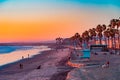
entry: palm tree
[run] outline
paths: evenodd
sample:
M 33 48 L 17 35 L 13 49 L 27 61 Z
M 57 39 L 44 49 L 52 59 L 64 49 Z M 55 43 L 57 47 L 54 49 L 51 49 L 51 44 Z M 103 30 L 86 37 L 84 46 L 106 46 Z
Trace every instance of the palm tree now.
M 89 31 L 89 35 L 91 40 L 95 40 L 93 41 L 96 42 L 96 35 L 95 28 L 90 29 L 87 31 Z
M 112 49 L 116 47 L 112 44 L 115 44 L 115 36 L 116 30 L 114 28 L 110 28 L 110 35 L 111 39 L 112 43 L 111 41 L 112 45 Z M 114 41 L 114 42 L 113 43 L 113 41 Z
M 106 46 L 107 44 L 109 49 L 110 37 L 110 33 L 109 29 L 108 29 L 104 31 L 105 40 Z M 108 41 L 107 42 L 107 40 L 108 40 Z
M 116 24 L 116 19 L 114 19 L 110 20 L 110 22 L 111 28 L 115 28 Z
M 120 20 L 118 19 L 116 19 L 116 23 L 117 31 L 120 26 Z
M 95 45 L 96 43 L 96 34 L 97 36 L 96 29 L 94 28 L 92 28 L 92 32 L 93 30 L 92 34 L 94 39 Z
M 91 41 L 93 38 L 93 31 L 94 30 L 90 29 L 88 30 Z
M 106 25 L 104 23 L 102 26 L 102 30 L 105 31 L 106 29 Z
M 115 29 L 115 27 L 118 31 L 116 32 L 119 32 L 118 28 L 120 27 L 120 19 L 112 19 L 110 22 L 111 27 Z M 118 40 L 118 44 L 119 42 L 120 43 L 120 39 L 119 41 L 120 34 L 117 33 Z M 115 41 L 115 49 L 116 47 L 116 39 Z M 120 48 L 120 44 L 119 44 L 119 48 Z M 116 36 L 115 35 L 115 37 L 116 37 Z
M 102 37 L 103 37 L 102 33 L 103 29 L 101 25 L 100 24 L 96 27 L 97 35 L 99 38 L 99 44 L 102 44 Z
M 107 30 L 106 29 L 106 25 L 105 24 L 101 25 L 99 24 L 96 28 L 97 35 L 99 38 L 99 43 L 102 44 L 103 31 Z
M 57 38 L 56 39 L 56 44 L 60 44 L 58 45 L 62 44 L 63 40 L 63 38 L 59 37 Z
M 78 33 L 74 33 L 76 34 L 70 38 L 71 40 L 71 42 L 75 48 L 76 47 L 80 44 L 79 38 L 80 40 L 80 34 Z
M 106 29 L 106 25 L 104 23 L 102 26 L 102 33 L 104 34 L 104 32 Z M 105 41 L 105 45 L 106 43 L 106 39 L 104 35 L 104 37 Z
M 75 35 L 74 37 L 73 35 L 70 39 L 72 47 L 73 46 L 74 46 Z
M 88 49 L 88 43 L 90 38 L 89 33 L 90 32 L 86 31 L 82 33 L 82 39 L 83 37 L 84 46 L 85 44 Z
M 79 46 L 79 42 L 80 34 L 79 33 L 75 33 L 74 37 L 75 37 L 74 41 L 76 46 Z
M 79 42 L 80 47 L 82 47 L 82 40 L 83 40 L 81 36 L 80 35 L 79 40 L 80 44 Z
M 116 28 L 115 33 L 117 35 L 118 47 L 116 44 L 117 48 L 119 48 L 119 38 L 120 40 L 119 36 L 120 34 L 118 28 L 117 30 Z
M 85 44 L 85 33 L 83 31 L 82 36 L 82 44 Z
M 119 44 L 118 48 L 120 48 L 120 34 L 118 28 L 119 30 L 120 24 L 120 19 L 116 19 L 116 21 L 117 31 L 116 32 L 118 40 L 118 46 Z

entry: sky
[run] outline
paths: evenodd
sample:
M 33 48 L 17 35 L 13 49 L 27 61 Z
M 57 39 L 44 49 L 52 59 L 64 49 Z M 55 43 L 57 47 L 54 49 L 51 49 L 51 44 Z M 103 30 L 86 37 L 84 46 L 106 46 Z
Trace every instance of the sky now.
M 0 42 L 37 42 L 42 41 L 53 40 L 57 37 L 64 37 L 62 38 L 71 37 L 75 33 L 77 32 L 81 34 L 84 31 L 97 26 L 99 24 L 104 24 L 108 25 L 110 20 L 114 18 L 119 18 L 120 16 L 120 1 L 118 0 L 0 0 Z

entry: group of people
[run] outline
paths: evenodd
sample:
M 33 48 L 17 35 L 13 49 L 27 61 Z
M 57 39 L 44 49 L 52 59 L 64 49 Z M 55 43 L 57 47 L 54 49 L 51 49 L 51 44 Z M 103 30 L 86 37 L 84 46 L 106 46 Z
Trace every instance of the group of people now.
M 25 68 L 24 67 L 24 66 L 21 62 L 19 65 L 20 70 L 21 69 Z M 40 65 L 35 69 L 41 69 L 41 65 Z M 28 59 L 30 57 L 29 53 L 28 55 Z M 22 56 L 22 61 L 24 58 L 24 56 Z

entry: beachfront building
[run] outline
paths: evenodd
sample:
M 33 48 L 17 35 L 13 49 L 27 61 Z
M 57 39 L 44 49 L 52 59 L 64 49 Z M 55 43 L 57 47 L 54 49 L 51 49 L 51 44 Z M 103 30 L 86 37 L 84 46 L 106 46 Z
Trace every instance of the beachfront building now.
M 107 47 L 107 45 L 91 45 L 90 48 L 91 53 L 95 53 L 95 54 L 103 52 L 106 53 L 110 52 L 109 51 Z

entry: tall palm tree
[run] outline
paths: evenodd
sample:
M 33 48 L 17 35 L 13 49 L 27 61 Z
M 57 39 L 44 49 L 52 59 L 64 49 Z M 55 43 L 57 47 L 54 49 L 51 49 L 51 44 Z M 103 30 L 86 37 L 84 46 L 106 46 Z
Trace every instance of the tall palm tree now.
M 79 38 L 79 44 L 81 48 L 82 46 L 82 42 L 83 40 L 81 36 Z
M 116 30 L 114 28 L 110 28 L 110 35 L 111 39 L 112 43 L 111 41 L 112 45 L 112 49 L 116 47 L 112 44 L 115 44 L 115 38 Z
M 94 30 L 90 29 L 88 30 L 91 41 L 93 38 L 93 31 Z
M 110 25 L 110 27 L 114 29 L 117 29 L 118 30 L 118 29 L 120 26 L 120 20 L 118 19 L 112 19 L 110 22 L 111 27 Z M 119 35 L 120 34 L 116 33 L 118 38 L 118 43 L 119 41 Z M 115 45 L 115 49 L 116 47 L 116 39 L 114 39 L 115 41 L 114 40 Z M 113 37 L 116 38 L 116 35 Z M 118 31 L 117 31 L 117 32 L 118 32 Z
M 82 35 L 83 41 L 87 48 L 88 48 L 88 43 L 90 38 L 89 33 L 90 32 L 86 31 L 82 33 Z
M 101 25 L 99 24 L 96 28 L 97 35 L 99 38 L 99 43 L 102 44 L 103 31 L 107 30 L 106 29 L 106 25 L 105 24 Z
M 102 44 L 102 37 L 103 37 L 102 33 L 103 29 L 101 25 L 100 24 L 96 27 L 97 35 L 99 38 L 99 44 Z
M 110 37 L 110 32 L 109 27 L 108 29 L 104 31 L 105 40 L 106 46 L 107 44 L 109 49 Z M 107 40 L 108 40 L 108 41 L 107 42 Z
M 116 23 L 117 31 L 120 26 L 120 19 L 116 19 Z
M 88 29 L 90 38 L 93 42 L 93 39 L 95 43 L 96 41 L 96 35 L 95 28 L 90 29 L 89 30 Z
M 80 34 L 79 33 L 75 33 L 74 36 L 73 36 L 69 39 L 71 39 L 71 42 L 75 48 L 76 47 L 79 46 L 80 42 L 79 44 L 80 40 L 79 42 L 80 36 Z
M 82 43 L 85 44 L 85 32 L 83 32 L 82 35 Z
M 106 25 L 104 23 L 102 26 L 102 32 L 104 35 L 104 32 L 106 29 Z M 105 35 L 104 37 L 105 41 L 104 39 L 106 45 L 106 40 Z
M 118 29 L 119 29 L 120 25 L 120 19 L 116 19 L 116 21 L 117 31 L 116 32 L 118 40 L 118 46 L 119 44 L 118 48 L 120 49 L 120 33 Z
M 75 45 L 78 46 L 79 46 L 79 42 L 80 34 L 79 33 L 75 33 L 74 38 L 75 36 Z
M 74 46 L 75 35 L 74 37 L 73 35 L 70 39 L 72 47 L 73 46 Z
M 112 19 L 111 21 L 110 19 L 110 24 L 111 26 L 109 27 L 114 28 L 115 28 L 116 24 L 116 19 Z
M 96 29 L 94 28 L 92 28 L 92 32 L 93 30 L 92 34 L 94 39 L 95 45 L 96 43 L 96 34 L 97 36 Z

